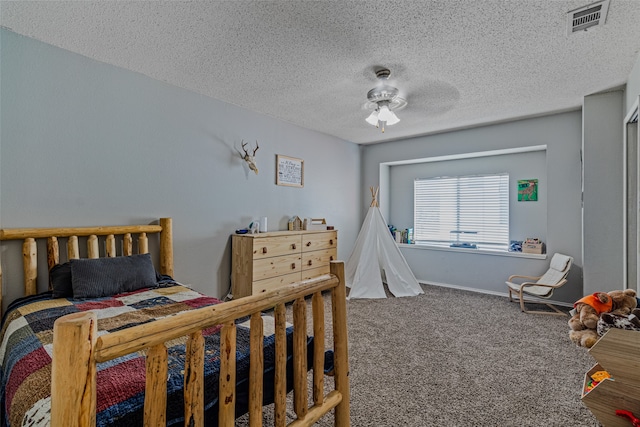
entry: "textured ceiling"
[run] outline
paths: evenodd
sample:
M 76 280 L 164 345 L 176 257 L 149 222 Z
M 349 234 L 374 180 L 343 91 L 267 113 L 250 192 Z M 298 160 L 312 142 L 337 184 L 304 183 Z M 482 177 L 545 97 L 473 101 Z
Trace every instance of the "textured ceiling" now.
M 640 51 L 640 0 L 611 0 L 606 25 L 567 36 L 566 12 L 589 4 L 590 0 L 471 0 L 415 1 L 406 0 L 328 1 L 238 1 L 68 1 L 0 1 L 0 24 L 11 31 L 211 97 L 356 143 L 371 143 L 578 108 L 585 95 L 624 85 Z M 397 113 L 401 120 L 383 134 L 363 120 L 370 113 L 364 109 L 367 91 L 376 85 L 374 69 L 384 65 L 392 70 L 390 82 L 400 89 L 409 106 Z

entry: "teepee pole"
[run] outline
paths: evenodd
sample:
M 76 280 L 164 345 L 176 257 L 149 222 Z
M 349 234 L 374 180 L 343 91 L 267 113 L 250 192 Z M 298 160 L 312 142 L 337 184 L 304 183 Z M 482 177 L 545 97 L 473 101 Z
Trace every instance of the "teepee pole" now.
M 370 205 L 370 207 L 379 207 L 379 204 L 377 199 L 379 190 L 379 187 L 370 187 L 370 191 L 372 196 L 372 201 Z

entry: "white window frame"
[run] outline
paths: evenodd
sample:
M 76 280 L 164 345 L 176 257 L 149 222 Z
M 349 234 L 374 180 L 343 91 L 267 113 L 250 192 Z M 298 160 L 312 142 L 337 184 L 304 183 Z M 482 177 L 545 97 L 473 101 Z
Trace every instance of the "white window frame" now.
M 420 244 L 471 249 L 487 249 L 507 252 L 509 247 L 509 173 L 495 173 L 493 174 L 454 176 L 414 179 L 414 239 L 416 244 Z

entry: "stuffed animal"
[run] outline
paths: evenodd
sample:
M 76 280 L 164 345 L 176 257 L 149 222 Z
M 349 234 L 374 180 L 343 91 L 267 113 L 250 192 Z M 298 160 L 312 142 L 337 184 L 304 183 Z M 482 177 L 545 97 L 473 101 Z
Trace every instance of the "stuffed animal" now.
M 627 289 L 622 291 L 620 290 L 607 292 L 611 298 L 613 307 L 610 313 L 618 315 L 627 315 L 631 314 L 634 309 L 638 306 L 636 295 L 636 291 L 632 289 Z
M 598 339 L 597 329 L 597 323 L 601 313 L 611 311 L 613 303 L 609 295 L 603 292 L 598 292 L 586 296 L 577 301 L 574 305 L 575 314 L 569 319 L 568 323 L 571 329 L 569 333 L 570 338 L 576 345 L 588 348 L 592 347 Z
M 591 329 L 585 329 L 580 331 L 570 330 L 569 335 L 571 341 L 578 346 L 587 348 L 591 348 L 597 341 L 599 337 L 597 330 Z
M 603 313 L 598 321 L 597 330 L 598 335 L 601 336 L 605 334 L 611 328 L 640 331 L 640 308 L 635 308 L 628 316 L 624 315 L 609 313 Z
M 618 290 L 607 293 L 597 292 L 581 299 L 574 304 L 575 313 L 568 322 L 571 329 L 569 334 L 572 342 L 579 346 L 588 348 L 592 347 L 599 338 L 598 330 L 598 321 L 603 313 L 609 313 L 620 316 L 627 316 L 637 307 L 636 291 L 629 289 L 623 291 Z
M 597 292 L 586 296 L 577 301 L 574 305 L 575 314 L 568 321 L 571 330 L 578 331 L 586 329 L 596 330 L 598 319 L 602 313 L 612 311 L 613 305 L 612 299 L 607 293 L 601 292 Z

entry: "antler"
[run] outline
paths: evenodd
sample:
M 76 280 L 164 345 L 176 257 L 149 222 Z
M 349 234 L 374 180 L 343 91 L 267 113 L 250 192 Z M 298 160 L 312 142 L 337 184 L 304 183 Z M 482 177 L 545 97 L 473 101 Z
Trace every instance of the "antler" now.
M 254 171 L 257 175 L 258 169 L 254 158 L 255 154 L 259 148 L 257 139 L 256 142 L 256 147 L 253 151 L 252 155 L 249 154 L 247 148 L 246 150 L 246 145 L 248 145 L 248 143 L 244 143 L 244 140 L 242 140 L 241 144 L 244 151 L 244 156 L 240 155 L 247 163 L 250 169 Z
M 248 156 L 248 152 L 246 148 L 244 147 L 249 143 L 244 143 L 243 139 L 241 143 L 243 149 L 246 155 L 247 154 Z M 253 155 L 254 157 L 256 153 L 259 148 L 258 142 L 256 139 L 256 147 L 253 151 Z

